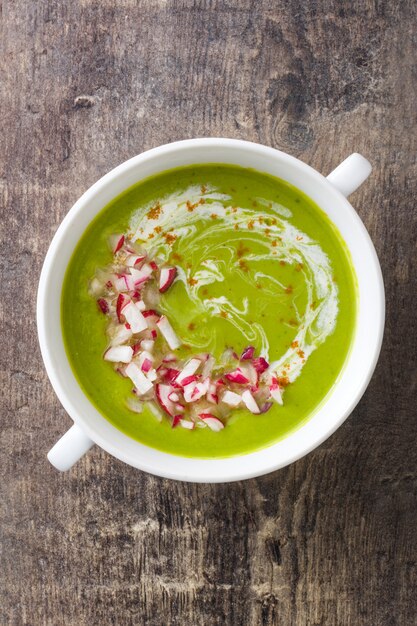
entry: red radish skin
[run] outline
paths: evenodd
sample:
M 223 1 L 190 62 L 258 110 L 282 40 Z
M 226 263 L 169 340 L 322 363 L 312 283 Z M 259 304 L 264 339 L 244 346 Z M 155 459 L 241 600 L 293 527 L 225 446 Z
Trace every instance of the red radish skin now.
M 182 419 L 182 416 L 180 415 L 176 415 L 173 417 L 172 424 L 172 428 L 174 428 L 179 425 Z
M 150 261 L 149 266 L 153 269 L 151 270 L 156 271 L 158 270 L 158 266 L 155 261 Z
M 118 235 L 112 235 L 109 239 L 111 248 L 113 252 L 113 254 L 116 254 L 122 247 L 124 243 L 125 239 L 124 235 L 116 234 Z
M 237 368 L 237 369 L 233 371 L 226 374 L 225 377 L 228 380 L 233 383 L 240 384 L 247 384 L 251 381 L 245 376 L 244 376 L 240 368 Z
M 152 368 L 152 363 L 149 359 L 145 358 L 142 363 L 141 366 L 142 371 L 145 373 L 149 372 Z
M 140 265 L 141 262 L 145 260 L 146 257 L 133 254 L 130 254 L 126 259 L 126 265 L 129 267 L 134 267 Z
M 196 375 L 192 375 L 182 379 L 180 383 L 177 379 L 176 383 L 184 387 L 190 384 L 198 381 L 198 377 Z
M 263 357 L 259 357 L 252 360 L 252 363 L 259 375 L 261 374 L 269 368 L 269 364 Z
M 162 268 L 160 273 L 159 288 L 159 292 L 163 293 L 167 291 L 174 281 L 177 274 L 177 270 L 176 267 L 169 267 L 167 268 Z
M 118 319 L 119 323 L 121 322 L 121 318 L 122 310 L 129 302 L 130 300 L 128 296 L 124 294 L 119 294 L 117 299 L 116 308 L 116 312 Z
M 109 311 L 109 305 L 106 299 L 102 298 L 97 299 L 97 303 L 100 309 L 103 314 L 107 314 Z
M 253 359 L 255 351 L 255 348 L 252 346 L 247 346 L 249 347 L 245 348 L 241 355 L 240 359 L 243 360 L 249 360 Z
M 178 375 L 180 373 L 179 370 L 172 368 L 167 368 L 165 374 L 161 374 L 161 376 L 163 376 L 165 380 L 171 384 L 175 382 Z
M 171 386 L 163 384 L 156 384 L 155 387 L 156 397 L 161 407 L 166 413 L 172 417 L 174 416 L 174 403 L 169 399 L 169 395 L 173 390 Z

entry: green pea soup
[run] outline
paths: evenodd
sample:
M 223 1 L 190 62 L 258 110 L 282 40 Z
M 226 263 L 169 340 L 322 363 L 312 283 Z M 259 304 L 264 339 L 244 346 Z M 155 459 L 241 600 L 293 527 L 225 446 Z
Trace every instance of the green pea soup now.
M 357 305 L 356 279 L 348 251 L 339 232 L 319 207 L 298 189 L 270 175 L 235 166 L 212 164 L 177 168 L 141 181 L 117 197 L 100 212 L 82 235 L 68 266 L 62 290 L 61 311 L 62 330 L 68 358 L 80 386 L 104 418 L 132 438 L 161 451 L 188 457 L 215 458 L 244 454 L 271 445 L 299 427 L 312 416 L 335 385 L 346 361 L 354 334 Z M 132 391 L 131 381 L 118 375 L 111 364 L 102 359 L 106 346 L 106 320 L 88 291 L 88 284 L 98 268 L 108 265 L 113 259 L 107 240 L 112 233 L 131 232 L 171 264 L 181 267 L 184 280 L 177 280 L 163 296 L 158 309 L 166 314 L 184 346 L 178 351 L 182 358 L 201 351 L 211 352 L 218 360 L 227 347 L 239 354 L 248 344 L 265 354 L 286 386 L 283 407 L 276 404 L 265 414 L 255 415 L 244 409 L 235 410 L 222 431 L 213 433 L 209 428 L 190 430 L 172 427 L 168 418 L 159 423 L 146 405 L 141 414 L 134 413 L 126 406 L 126 398 Z M 150 208 L 156 205 L 165 208 L 156 219 Z

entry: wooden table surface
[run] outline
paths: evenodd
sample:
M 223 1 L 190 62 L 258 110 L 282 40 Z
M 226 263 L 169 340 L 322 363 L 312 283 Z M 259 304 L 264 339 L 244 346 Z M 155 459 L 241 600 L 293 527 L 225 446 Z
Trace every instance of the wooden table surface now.
M 406 626 L 417 624 L 417 597 L 416 244 L 416 5 L 413 1 L 300 2 L 296 0 L 85 0 L 2 1 L 0 110 L 1 114 L 0 184 L 1 220 L 1 514 L 0 625 L 103 626 L 335 625 Z M 200 485 L 171 482 L 134 470 L 95 448 L 69 472 L 61 475 L 48 464 L 45 453 L 71 423 L 53 393 L 42 364 L 36 337 L 35 302 L 38 277 L 45 252 L 59 223 L 80 194 L 109 169 L 145 149 L 181 138 L 215 135 L 247 139 L 284 149 L 326 174 L 353 150 L 366 155 L 375 167 L 371 177 L 351 199 L 374 240 L 382 264 L 387 294 L 387 324 L 382 354 L 372 382 L 352 417 L 327 441 L 307 457 L 272 475 L 236 484 Z

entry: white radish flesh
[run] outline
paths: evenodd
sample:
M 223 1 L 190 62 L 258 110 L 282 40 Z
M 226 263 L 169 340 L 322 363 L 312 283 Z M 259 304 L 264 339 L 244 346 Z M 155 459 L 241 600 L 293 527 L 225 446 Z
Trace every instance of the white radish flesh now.
M 221 399 L 226 404 L 231 407 L 236 407 L 240 404 L 242 400 L 242 396 L 232 391 L 228 390 L 226 391 L 225 391 Z
M 195 374 L 201 365 L 201 360 L 193 358 L 188 361 L 176 379 L 176 383 L 180 384 L 189 377 Z
M 174 267 L 165 267 L 161 269 L 160 275 L 159 286 L 159 290 L 162 294 L 169 289 L 175 278 L 178 270 Z
M 127 405 L 130 410 L 136 413 L 141 413 L 143 409 L 143 403 L 138 399 L 134 397 L 129 397 L 126 402 Z
M 117 346 L 122 344 L 128 341 L 132 336 L 132 331 L 123 324 L 119 324 L 113 329 L 109 332 L 110 338 L 110 346 Z
M 141 341 L 141 348 L 145 351 L 150 352 L 153 350 L 155 342 L 152 340 L 151 340 L 146 339 Z
M 123 309 L 123 314 L 130 326 L 132 333 L 138 333 L 147 328 L 147 324 L 145 318 L 135 305 L 130 301 Z
M 224 424 L 216 417 L 210 414 L 205 414 L 201 413 L 203 414 L 199 414 L 200 419 L 204 421 L 204 422 L 212 431 L 217 432 L 223 429 L 224 428 Z
M 104 355 L 104 359 L 107 361 L 114 362 L 128 363 L 132 360 L 133 354 L 133 349 L 129 346 L 115 346 L 117 347 L 112 347 L 107 350 Z
M 242 395 L 242 400 L 247 408 L 248 408 L 248 410 L 254 414 L 259 414 L 260 410 L 256 401 L 252 394 L 249 390 L 245 390 Z
M 135 386 L 138 391 L 139 395 L 143 395 L 153 387 L 153 383 L 144 375 L 139 366 L 135 363 L 132 362 L 127 366 L 125 371 L 127 375 L 131 380 Z
M 157 325 L 161 333 L 167 342 L 170 349 L 173 350 L 177 349 L 181 344 L 181 342 L 175 332 L 166 316 L 161 316 L 157 323 Z

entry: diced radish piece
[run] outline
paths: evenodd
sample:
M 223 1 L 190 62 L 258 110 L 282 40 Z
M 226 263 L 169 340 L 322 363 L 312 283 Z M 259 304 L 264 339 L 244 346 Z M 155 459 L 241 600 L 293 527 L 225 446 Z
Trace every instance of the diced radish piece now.
M 129 346 L 125 346 L 119 345 L 121 346 L 112 347 L 107 350 L 104 355 L 104 359 L 107 361 L 114 362 L 130 363 L 132 359 L 133 355 L 133 349 Z
M 165 381 L 166 381 L 172 384 L 176 379 L 179 373 L 180 373 L 179 370 L 172 368 L 168 368 L 163 375 L 161 372 L 161 376 L 163 376 Z
M 139 366 L 135 363 L 131 362 L 126 368 L 126 372 L 127 376 L 131 379 L 137 390 L 139 395 L 143 395 L 153 387 L 153 383 L 144 375 Z
M 99 281 L 95 276 L 90 282 L 89 284 L 89 288 L 88 289 L 91 296 L 96 297 L 103 293 L 103 283 Z
M 127 378 L 127 376 L 125 372 L 125 367 L 124 363 L 123 365 L 117 364 L 119 365 L 115 366 L 115 371 L 122 376 L 122 377 Z
M 192 382 L 183 387 L 185 388 L 183 390 L 184 396 L 184 400 L 188 403 L 192 402 L 193 400 L 193 395 L 195 388 L 197 384 L 196 382 Z
M 157 331 L 155 329 L 151 329 L 151 337 L 155 340 L 157 337 Z
M 270 385 L 269 386 L 270 395 L 278 404 L 283 405 L 282 395 L 278 380 L 275 376 L 272 376 Z
M 135 305 L 130 301 L 123 309 L 123 314 L 125 317 L 131 328 L 132 333 L 138 333 L 147 328 L 147 324 L 145 318 Z
M 259 357 L 252 360 L 252 363 L 259 375 L 261 374 L 268 369 L 269 365 L 269 364 L 263 357 Z
M 199 382 L 195 384 L 195 385 L 191 395 L 191 401 L 194 402 L 202 398 L 207 392 L 207 385 L 203 382 Z
M 163 416 L 163 414 L 158 406 L 153 402 L 149 402 L 147 406 L 153 415 L 154 415 L 158 422 L 162 422 Z
M 176 382 L 182 385 L 186 379 L 191 376 L 195 374 L 198 369 L 201 365 L 201 361 L 195 358 L 191 358 L 185 365 L 183 369 L 177 377 Z
M 176 355 L 172 353 L 169 353 L 164 356 L 163 361 L 164 363 L 168 363 L 176 361 L 177 359 Z
M 224 424 L 215 416 L 209 413 L 203 413 L 199 414 L 200 419 L 204 421 L 204 422 L 212 431 L 217 432 L 223 429 L 224 428 Z
M 156 397 L 161 407 L 168 415 L 173 416 L 175 407 L 173 402 L 169 399 L 169 395 L 173 390 L 170 385 L 160 384 L 155 385 Z
M 141 370 L 145 373 L 149 372 L 152 368 L 152 361 L 145 357 L 141 365 Z
M 116 307 L 116 311 L 119 322 L 121 322 L 121 316 L 123 308 L 127 305 L 130 301 L 129 297 L 125 294 L 119 294 L 117 300 Z
M 126 283 L 126 282 L 123 276 L 118 276 L 115 280 L 114 282 L 116 291 L 121 292 L 127 291 L 128 289 Z
M 136 413 L 142 413 L 143 409 L 143 402 L 141 402 L 138 398 L 134 397 L 129 397 L 126 402 L 127 405 L 130 410 Z
M 157 380 L 158 376 L 158 375 L 155 369 L 151 368 L 146 374 L 147 379 L 153 382 Z
M 259 376 L 257 371 L 253 365 L 248 361 L 242 362 L 239 368 L 240 370 L 246 378 L 248 378 L 251 385 L 257 385 Z
M 248 378 L 245 376 L 240 368 L 237 368 L 237 369 L 233 371 L 226 374 L 225 373 L 225 378 L 231 382 L 233 383 L 240 384 L 246 384 L 250 382 Z
M 172 428 L 175 428 L 179 423 L 180 425 L 181 419 L 181 415 L 174 415 L 172 422 Z
M 149 309 L 151 310 L 145 310 L 143 311 L 143 315 L 146 319 L 148 328 L 153 329 L 154 329 L 156 325 L 160 318 L 160 316 L 156 311 Z
M 255 349 L 253 346 L 248 346 L 248 347 L 244 349 L 241 355 L 240 359 L 243 360 L 250 360 L 254 357 Z
M 125 239 L 124 235 L 122 234 L 114 234 L 109 237 L 109 243 L 111 248 L 113 252 L 113 254 L 116 254 L 122 247 L 124 243 Z
M 186 429 L 192 430 L 195 428 L 195 424 L 193 421 L 183 420 L 185 419 L 180 419 L 180 426 Z
M 126 328 L 124 324 L 121 324 L 117 326 L 116 325 L 115 329 L 110 332 L 110 340 L 111 338 L 110 345 L 112 346 L 116 346 L 120 345 L 124 343 L 130 339 L 132 335 L 132 331 Z
M 153 350 L 155 342 L 153 340 L 147 339 L 145 339 L 141 341 L 141 348 L 146 351 L 149 352 L 150 352 Z
M 214 404 L 218 404 L 219 400 L 219 398 L 217 392 L 217 387 L 215 383 L 210 382 L 208 390 L 206 396 L 208 401 Z
M 146 308 L 145 302 L 142 300 L 140 300 L 136 302 L 135 305 L 138 309 L 139 311 L 143 312 Z
M 177 349 L 181 344 L 181 342 L 175 332 L 166 316 L 163 315 L 158 321 L 157 325 L 160 331 L 167 342 L 170 349 L 173 350 Z
M 203 363 L 202 374 L 203 378 L 205 378 L 208 376 L 210 376 L 212 371 L 215 364 L 215 360 L 213 356 L 209 355 L 208 355 L 206 360 L 204 364 Z
M 262 414 L 265 413 L 270 410 L 270 409 L 273 405 L 273 403 L 271 402 L 265 402 L 260 409 L 260 413 Z
M 241 403 L 242 399 L 242 397 L 238 394 L 232 391 L 228 390 L 226 391 L 225 391 L 221 399 L 224 403 L 231 407 L 236 407 Z
M 97 301 L 97 303 L 99 307 L 103 314 L 107 314 L 109 311 L 109 304 L 107 300 L 103 298 L 99 298 Z
M 140 264 L 147 257 L 133 254 L 129 254 L 129 256 L 127 257 L 125 262 L 128 267 L 134 267 Z
M 199 377 L 195 375 L 191 375 L 181 380 L 181 383 L 178 383 L 178 381 L 176 381 L 178 385 L 186 386 L 187 385 L 191 383 L 196 382 L 198 381 Z
M 148 265 L 144 264 L 140 270 L 133 267 L 130 270 L 134 286 L 138 287 L 142 284 L 147 281 L 152 273 L 152 268 Z
M 283 405 L 283 401 L 280 389 L 279 388 L 275 388 L 275 389 L 270 387 L 270 394 L 271 396 L 278 404 Z
M 133 352 L 133 356 L 135 356 L 140 352 L 141 348 L 141 342 L 132 345 Z
M 159 290 L 162 294 L 167 291 L 173 282 L 176 276 L 177 272 L 176 267 L 165 267 L 161 269 L 160 275 L 159 286 Z
M 179 402 L 180 398 L 178 393 L 174 391 L 173 391 L 168 395 L 169 399 L 173 402 Z
M 153 261 L 153 260 L 149 262 L 149 264 L 153 271 L 157 271 L 158 270 L 158 266 L 155 261 Z
M 250 411 L 254 414 L 259 414 L 260 410 L 256 401 L 252 394 L 249 390 L 245 390 L 242 394 L 242 400 L 249 411 Z
M 185 410 L 185 406 L 180 403 L 174 403 L 175 405 L 175 412 L 178 414 L 183 414 Z
M 234 359 L 238 359 L 238 358 L 236 354 L 231 348 L 227 348 L 223 353 L 221 357 L 221 362 L 224 364 L 230 363 L 229 362 Z

